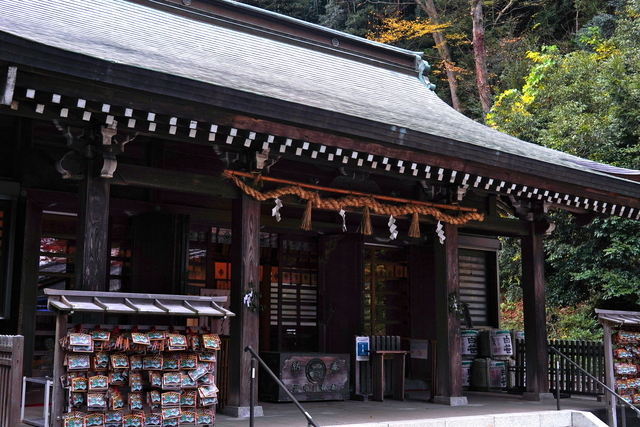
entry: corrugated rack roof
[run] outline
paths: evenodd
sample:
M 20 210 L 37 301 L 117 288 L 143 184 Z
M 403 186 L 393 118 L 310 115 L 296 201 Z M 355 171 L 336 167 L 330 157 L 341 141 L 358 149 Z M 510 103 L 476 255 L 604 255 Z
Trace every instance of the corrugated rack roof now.
M 617 324 L 621 324 L 636 325 L 640 324 L 640 312 L 628 311 L 617 311 L 611 310 L 595 309 L 595 311 L 598 315 L 599 321 L 602 323 L 603 320 Z
M 48 307 L 54 311 L 63 312 L 80 312 L 130 314 L 134 315 L 139 314 L 192 316 L 227 317 L 235 316 L 234 313 L 216 304 L 227 300 L 226 296 L 207 297 L 197 296 L 162 294 L 152 294 L 76 291 L 49 289 L 45 289 L 45 293 L 48 297 Z

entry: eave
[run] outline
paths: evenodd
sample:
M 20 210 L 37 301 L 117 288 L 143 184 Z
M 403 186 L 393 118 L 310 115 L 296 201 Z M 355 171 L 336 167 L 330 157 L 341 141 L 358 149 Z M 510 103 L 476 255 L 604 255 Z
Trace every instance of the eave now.
M 488 192 L 538 200 L 579 211 L 597 210 L 607 214 L 637 216 L 640 212 L 640 202 L 625 190 L 639 191 L 636 183 L 601 174 L 595 182 L 591 173 L 557 167 L 555 177 L 541 176 L 540 172 L 550 167 L 535 160 L 492 151 L 446 139 L 409 131 L 403 132 L 402 145 L 398 144 L 398 131 L 392 133 L 382 124 L 311 108 L 213 86 L 137 68 L 108 63 L 83 56 L 19 40 L 22 54 L 15 92 L 15 98 L 22 106 L 16 111 L 3 107 L 8 113 L 60 120 L 59 111 L 62 107 L 52 102 L 53 94 L 60 94 L 74 116 L 81 121 L 84 111 L 91 111 L 93 120 L 105 121 L 114 113 L 121 130 L 154 134 L 148 126 L 154 122 L 158 133 L 172 139 L 178 138 L 186 142 L 221 146 L 241 151 L 261 152 L 269 140 L 276 142 L 273 152 L 309 162 L 320 161 L 335 162 L 336 155 L 342 165 L 398 175 L 415 180 L 429 180 L 470 187 Z M 36 112 L 38 103 L 49 105 L 42 114 Z M 26 97 L 27 89 L 33 89 L 36 94 L 34 100 Z M 170 122 L 173 117 L 177 118 L 175 131 L 171 132 Z M 86 108 L 78 108 L 78 99 L 87 100 Z M 192 136 L 191 122 L 197 122 L 196 136 Z M 262 113 L 260 117 L 250 113 L 262 106 Z M 110 114 L 102 112 L 106 103 L 111 106 Z M 245 143 L 251 133 L 255 134 L 249 147 Z M 125 126 L 132 118 L 136 118 L 134 127 Z M 212 126 L 216 128 L 216 139 L 211 140 Z M 153 121 L 147 120 L 151 111 L 156 117 Z M 145 92 L 138 89 L 146 81 Z M 126 115 L 126 109 L 132 109 L 131 116 Z M 313 145 L 303 150 L 305 143 Z M 342 150 L 348 154 L 346 162 Z M 76 66 L 64 66 L 72 62 Z

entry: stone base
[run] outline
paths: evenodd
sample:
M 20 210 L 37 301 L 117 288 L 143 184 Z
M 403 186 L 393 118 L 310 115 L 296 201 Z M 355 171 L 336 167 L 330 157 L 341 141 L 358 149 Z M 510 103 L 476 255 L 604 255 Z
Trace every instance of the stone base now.
M 250 407 L 225 406 L 221 412 L 222 414 L 233 417 L 240 418 L 250 418 Z M 263 410 L 262 406 L 254 406 L 254 417 L 259 417 L 264 416 Z
M 468 404 L 467 397 L 463 396 L 458 397 L 438 396 L 434 396 L 434 403 L 438 404 L 442 404 L 450 406 L 463 406 Z
M 350 400 L 358 401 L 367 402 L 370 400 L 370 395 L 352 393 L 350 397 Z
M 551 393 L 526 392 L 524 392 L 522 396 L 523 401 L 524 400 L 533 401 L 553 401 L 555 398 L 553 394 Z

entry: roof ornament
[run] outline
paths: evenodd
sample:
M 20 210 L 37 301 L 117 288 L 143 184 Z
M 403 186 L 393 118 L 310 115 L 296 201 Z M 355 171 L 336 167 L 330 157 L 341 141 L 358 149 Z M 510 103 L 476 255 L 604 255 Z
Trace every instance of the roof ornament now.
M 418 79 L 430 90 L 434 91 L 436 87 L 435 84 L 431 83 L 429 80 L 424 74 L 430 72 L 430 66 L 427 61 L 421 59 L 419 55 L 417 55 L 417 63 Z

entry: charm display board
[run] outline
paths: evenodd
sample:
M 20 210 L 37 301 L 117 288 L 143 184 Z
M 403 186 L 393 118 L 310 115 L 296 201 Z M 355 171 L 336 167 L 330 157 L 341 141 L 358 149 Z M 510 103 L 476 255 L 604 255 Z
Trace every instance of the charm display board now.
M 48 291 L 50 308 L 57 311 L 56 334 L 58 339 L 54 359 L 54 392 L 52 412 L 53 427 L 126 427 L 200 425 L 214 425 L 218 390 L 215 382 L 216 352 L 221 347 L 218 335 L 209 333 L 207 328 L 195 329 L 167 326 L 67 325 L 67 315 L 74 311 L 119 313 L 135 310 L 136 314 L 156 314 L 192 316 L 234 316 L 231 312 L 217 305 L 223 298 L 136 294 L 100 293 L 65 291 Z
M 298 401 L 314 401 L 345 400 L 349 399 L 349 365 L 350 355 L 344 354 L 302 353 L 282 352 L 261 352 L 260 356 Z M 259 384 L 260 399 L 265 401 L 280 402 L 290 401 L 290 399 L 268 375 L 259 375 Z
M 605 369 L 607 386 L 614 390 L 627 402 L 636 405 L 640 405 L 640 312 L 616 311 L 596 309 L 600 321 L 603 325 L 604 333 Z M 618 424 L 616 407 L 617 409 L 618 399 L 610 393 L 606 393 L 609 426 L 616 427 Z

